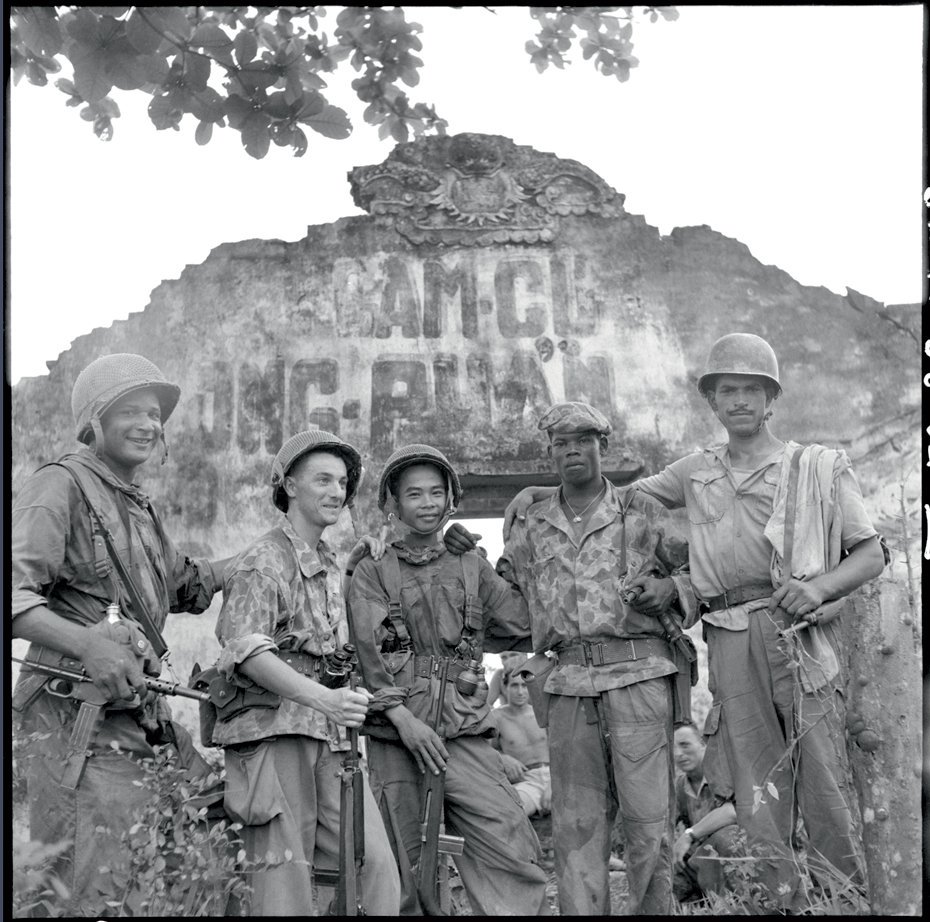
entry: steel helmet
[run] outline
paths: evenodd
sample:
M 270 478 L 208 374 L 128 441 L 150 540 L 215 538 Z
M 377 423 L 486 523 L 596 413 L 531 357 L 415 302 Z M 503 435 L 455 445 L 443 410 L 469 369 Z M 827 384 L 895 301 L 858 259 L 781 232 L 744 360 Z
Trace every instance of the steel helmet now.
M 391 477 L 411 465 L 421 463 L 433 464 L 441 469 L 447 477 L 451 508 L 457 507 L 461 499 L 462 490 L 457 473 L 443 453 L 432 447 L 424 444 L 412 444 L 396 450 L 389 458 L 381 474 L 378 492 L 378 507 L 383 510 L 388 500 L 388 484 Z
M 711 347 L 705 371 L 699 378 L 698 389 L 703 394 L 712 387 L 712 379 L 719 375 L 726 374 L 757 375 L 766 378 L 775 385 L 777 397 L 781 391 L 777 358 L 771 346 L 763 339 L 757 335 L 745 333 L 731 333 L 719 338 Z
M 151 388 L 156 392 L 161 408 L 161 423 L 165 423 L 178 403 L 181 389 L 175 384 L 168 382 L 158 367 L 144 356 L 128 353 L 118 353 L 103 356 L 92 362 L 80 372 L 73 387 L 71 400 L 77 438 L 84 443 L 93 432 L 98 442 L 102 442 L 102 431 L 99 420 L 103 413 L 118 399 L 129 392 L 144 388 Z
M 304 455 L 314 451 L 324 450 L 340 457 L 345 463 L 347 472 L 346 505 L 351 505 L 355 497 L 362 471 L 361 456 L 355 448 L 333 433 L 323 430 L 307 430 L 295 434 L 284 443 L 273 460 L 271 472 L 272 496 L 274 505 L 283 512 L 288 511 L 288 497 L 283 485 L 284 479 L 295 462 Z

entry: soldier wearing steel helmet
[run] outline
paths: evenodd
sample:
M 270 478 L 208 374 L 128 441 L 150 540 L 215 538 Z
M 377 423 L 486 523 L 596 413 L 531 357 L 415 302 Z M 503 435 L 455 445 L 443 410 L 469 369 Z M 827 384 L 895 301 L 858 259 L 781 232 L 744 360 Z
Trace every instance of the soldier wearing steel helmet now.
M 862 849 L 844 745 L 844 707 L 839 666 L 840 639 L 832 624 L 816 627 L 822 603 L 847 595 L 880 572 L 885 558 L 845 452 L 816 445 L 803 446 L 774 436 L 769 425 L 781 387 L 777 358 L 769 343 L 752 333 L 731 333 L 715 341 L 697 386 L 728 435 L 726 443 L 689 454 L 634 486 L 670 508 L 686 507 L 690 525 L 689 552 L 693 587 L 701 600 L 713 702 L 704 730 L 707 740 L 705 776 L 717 796 L 735 800 L 738 821 L 756 852 L 766 855 L 759 877 L 771 905 L 790 910 L 798 904 L 798 860 L 792 846 L 798 809 L 806 827 L 811 870 L 826 889 L 843 877 L 861 888 L 865 881 Z M 827 861 L 840 875 L 821 871 Z M 784 635 L 794 621 L 802 627 Z
M 410 870 L 420 858 L 419 786 L 424 772 L 445 773 L 444 798 L 448 831 L 464 837 L 464 851 L 455 861 L 474 912 L 485 915 L 549 914 L 538 841 L 508 780 L 500 757 L 486 739 L 493 732 L 486 686 L 479 678 L 483 651 L 497 652 L 529 643 L 529 619 L 524 601 L 476 552 L 459 558 L 447 553 L 441 539 L 443 528 L 463 494 L 457 473 L 443 454 L 431 446 L 414 444 L 396 450 L 388 460 L 380 478 L 378 501 L 399 534 L 379 561 L 365 556 L 355 569 L 349 591 L 350 621 L 366 686 L 372 691 L 369 750 L 373 788 L 394 829 L 403 889 L 402 914 L 421 911 Z M 440 722 L 442 737 L 430 725 L 430 712 L 438 697 L 437 669 L 445 660 L 449 669 Z
M 277 698 L 272 706 L 245 706 L 215 726 L 212 741 L 225 747 L 227 779 L 225 805 L 228 814 L 242 823 L 247 859 L 268 864 L 250 875 L 252 891 L 248 915 L 314 915 L 312 868 L 319 863 L 335 868 L 338 859 L 342 760 L 349 746 L 344 728 L 360 726 L 368 710 L 370 693 L 360 688 L 326 687 L 326 661 L 349 639 L 341 576 L 334 554 L 321 535 L 354 499 L 361 473 L 360 453 L 337 436 L 319 429 L 297 433 L 283 444 L 271 466 L 272 503 L 284 514 L 281 522 L 243 551 L 227 569 L 223 605 L 215 630 L 222 648 L 216 667 L 224 678 L 246 689 L 256 687 Z M 360 884 L 368 914 L 395 915 L 399 904 L 398 876 L 379 811 L 365 784 L 365 857 Z M 380 553 L 377 539 L 363 538 L 350 553 L 349 566 L 371 551 Z
M 167 705 L 144 688 L 144 673 L 157 675 L 161 668 L 115 569 L 101 531 L 110 532 L 116 552 L 131 570 L 139 599 L 159 632 L 170 611 L 203 612 L 219 587 L 224 562 L 188 558 L 179 552 L 163 530 L 154 508 L 136 480 L 140 469 L 156 453 L 166 458 L 165 426 L 177 404 L 181 390 L 144 356 L 120 353 L 100 357 L 79 373 L 72 390 L 72 409 L 80 448 L 37 470 L 18 491 L 11 514 L 12 635 L 32 642 L 28 658 L 64 655 L 80 661 L 105 703 L 91 728 L 93 710 L 68 697 L 52 696 L 45 676 L 23 669 L 13 700 L 25 746 L 31 839 L 51 844 L 69 841 L 55 868 L 69 893 L 64 907 L 65 915 L 105 914 L 106 891 L 129 873 L 125 848 L 120 841 L 152 796 L 138 759 L 153 756 L 158 746 L 178 739 Z M 138 892 L 132 891 L 127 904 L 138 909 Z

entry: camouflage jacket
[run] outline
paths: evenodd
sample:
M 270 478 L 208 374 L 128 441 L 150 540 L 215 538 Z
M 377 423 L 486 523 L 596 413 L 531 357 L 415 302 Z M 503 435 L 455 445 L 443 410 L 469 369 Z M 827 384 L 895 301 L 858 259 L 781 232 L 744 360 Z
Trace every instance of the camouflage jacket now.
M 673 554 L 664 539 L 663 521 L 668 515 L 660 505 L 630 488 L 617 488 L 605 480 L 606 493 L 578 538 L 560 506 L 561 491 L 530 507 L 523 523 L 516 522 L 498 565 L 499 572 L 518 586 L 529 603 L 534 650 L 542 651 L 580 642 L 665 635 L 657 619 L 639 613 L 622 601 L 620 593 L 630 578 L 639 575 L 673 578 L 678 589 L 677 614 L 697 606 L 690 588 L 686 561 Z M 562 664 L 554 668 L 544 688 L 549 693 L 586 696 L 677 672 L 673 661 L 657 655 L 640 659 L 595 667 Z M 627 548 L 623 552 L 624 530 Z M 621 570 L 625 555 L 626 571 Z
M 428 721 L 432 696 L 437 693 L 438 679 L 414 675 L 414 655 L 452 656 L 463 637 L 465 594 L 462 559 L 447 552 L 443 545 L 431 546 L 427 551 L 409 549 L 401 542 L 395 542 L 401 577 L 401 599 L 404 622 L 412 642 L 412 651 L 400 655 L 388 651 L 395 639 L 388 615 L 388 591 L 385 587 L 384 564 L 365 556 L 355 569 L 349 591 L 349 618 L 366 687 L 373 693 L 372 714 L 403 703 L 419 719 Z M 481 620 L 473 636 L 478 659 L 484 650 L 492 652 L 529 646 L 529 618 L 525 601 L 515 589 L 495 573 L 485 559 L 478 558 L 478 596 L 481 606 Z M 481 734 L 490 726 L 487 696 L 462 696 L 450 680 L 445 695 L 442 722 L 448 737 Z
M 235 668 L 257 652 L 276 651 L 286 634 L 299 634 L 301 651 L 318 656 L 332 653 L 349 639 L 340 574 L 334 555 L 322 539 L 314 551 L 285 518 L 280 526 L 268 532 L 238 556 L 227 569 L 222 606 L 215 633 L 223 648 L 216 664 L 222 675 L 246 687 L 254 684 Z M 224 723 L 217 722 L 213 738 L 218 745 L 248 742 L 275 735 L 296 734 L 328 741 L 332 750 L 347 748 L 345 731 L 319 711 L 284 698 L 277 708 L 251 708 Z

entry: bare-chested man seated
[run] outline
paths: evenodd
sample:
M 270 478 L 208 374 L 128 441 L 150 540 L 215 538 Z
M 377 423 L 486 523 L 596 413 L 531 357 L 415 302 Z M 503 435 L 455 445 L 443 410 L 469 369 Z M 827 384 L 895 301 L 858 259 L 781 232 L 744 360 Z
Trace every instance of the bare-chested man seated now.
M 492 743 L 501 753 L 507 777 L 519 795 L 527 816 L 549 814 L 551 802 L 551 788 L 547 732 L 538 725 L 530 700 L 526 684 L 525 657 L 505 663 L 501 681 L 502 695 L 506 704 L 491 711 L 499 734 Z

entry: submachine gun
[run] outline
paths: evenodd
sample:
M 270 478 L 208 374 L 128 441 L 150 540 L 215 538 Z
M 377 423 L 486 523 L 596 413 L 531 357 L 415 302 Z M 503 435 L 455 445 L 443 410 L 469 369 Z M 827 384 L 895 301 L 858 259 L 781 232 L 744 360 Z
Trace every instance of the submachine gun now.
M 440 916 L 448 914 L 443 907 L 441 872 L 447 872 L 447 866 L 444 861 L 440 867 L 440 855 L 463 854 L 464 841 L 462 837 L 445 834 L 443 821 L 444 803 L 444 772 L 435 773 L 427 772 L 424 780 L 421 798 L 420 853 L 416 876 L 416 886 L 424 915 Z M 433 704 L 432 730 L 443 738 L 442 715 L 450 662 L 450 657 L 441 657 L 437 668 L 439 683 L 439 692 Z
M 50 678 L 47 689 L 50 693 L 59 697 L 71 697 L 78 700 L 90 702 L 96 706 L 99 700 L 101 706 L 107 702 L 105 696 L 95 687 L 82 688 L 82 682 L 93 686 L 93 680 L 86 673 L 80 660 L 64 655 L 59 655 L 56 662 L 35 658 L 23 659 L 13 656 L 11 660 Z M 146 675 L 143 680 L 147 689 L 161 695 L 180 696 L 202 701 L 209 701 L 209 693 L 181 685 L 180 683 L 162 680 Z

